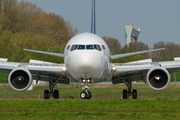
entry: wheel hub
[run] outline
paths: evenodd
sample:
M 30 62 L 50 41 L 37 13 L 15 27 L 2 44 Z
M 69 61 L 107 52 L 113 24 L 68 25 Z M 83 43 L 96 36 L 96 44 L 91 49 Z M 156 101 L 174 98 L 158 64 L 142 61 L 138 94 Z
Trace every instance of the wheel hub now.
M 85 93 L 81 93 L 81 97 L 84 98 L 85 98 Z

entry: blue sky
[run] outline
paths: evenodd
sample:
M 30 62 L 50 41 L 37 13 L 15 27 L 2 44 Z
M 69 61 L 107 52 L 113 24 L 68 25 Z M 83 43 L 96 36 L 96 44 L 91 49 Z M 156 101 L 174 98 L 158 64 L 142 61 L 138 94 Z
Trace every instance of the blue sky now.
M 152 47 L 154 43 L 161 41 L 170 42 L 174 42 L 180 44 L 179 33 L 180 35 L 180 0 L 96 0 L 96 34 L 102 37 L 105 36 L 110 36 L 116 38 L 120 41 L 123 46 L 125 42 L 124 26 L 129 24 L 133 24 L 138 27 L 142 28 L 138 41 L 142 41 Z M 48 13 L 54 13 L 62 16 L 65 20 L 70 21 L 71 25 L 78 28 L 78 33 L 86 32 L 90 32 L 91 22 L 91 8 L 92 0 L 25 0 L 34 3 Z M 20 1 L 22 0 L 17 0 Z

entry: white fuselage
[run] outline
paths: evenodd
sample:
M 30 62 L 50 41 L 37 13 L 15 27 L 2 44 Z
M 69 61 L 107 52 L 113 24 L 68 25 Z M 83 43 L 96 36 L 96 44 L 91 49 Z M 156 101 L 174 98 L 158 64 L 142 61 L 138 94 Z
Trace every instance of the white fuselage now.
M 83 79 L 90 79 L 92 83 L 93 82 L 97 82 L 109 80 L 111 77 L 111 70 L 109 61 L 110 57 L 110 52 L 109 48 L 104 40 L 100 37 L 94 34 L 90 33 L 81 33 L 72 38 L 67 44 L 65 48 L 64 57 L 65 64 L 67 68 L 67 77 L 72 80 L 77 81 L 79 81 Z

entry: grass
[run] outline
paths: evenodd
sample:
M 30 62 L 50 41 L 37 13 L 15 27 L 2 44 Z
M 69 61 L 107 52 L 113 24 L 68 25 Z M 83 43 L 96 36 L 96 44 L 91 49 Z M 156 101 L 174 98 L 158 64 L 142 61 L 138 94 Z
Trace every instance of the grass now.
M 169 119 L 175 119 L 180 117 L 180 104 L 179 106 L 180 101 L 174 100 L 128 100 L 116 99 L 112 99 L 110 100 L 2 100 L 3 104 L 4 105 L 0 104 L 1 114 L 0 113 L 0 118 L 9 119 L 14 119 L 12 118 L 21 119 L 25 118 L 38 119 L 49 119 L 47 118 L 56 119 L 60 118 L 63 119 L 67 118 L 72 119 L 126 119 L 135 119 L 133 118 L 142 119 L 146 119 L 144 118 L 153 119 L 158 119 L 162 118 Z
M 121 99 L 122 95 L 122 90 L 126 88 L 126 86 L 122 85 L 90 86 L 90 90 L 93 96 L 91 100 L 81 100 L 79 96 L 80 92 L 82 91 L 81 88 L 78 88 L 70 86 L 57 86 L 56 90 L 59 89 L 60 96 L 60 100 L 49 99 L 51 100 L 43 100 L 43 90 L 49 87 L 41 86 L 35 87 L 33 91 L 29 91 L 19 92 L 14 91 L 8 86 L 4 87 L 4 86 L 0 87 L 0 119 L 33 119 L 69 119 L 82 120 L 86 119 L 91 120 L 98 119 L 102 120 L 117 119 L 169 119 L 178 120 L 180 117 L 180 87 L 177 83 L 177 85 L 171 85 L 166 89 L 162 91 L 155 91 L 151 89 L 146 85 L 133 85 L 133 88 L 136 88 L 138 91 L 138 99 L 134 100 L 130 98 L 126 100 Z
M 10 74 L 4 73 L 0 73 L 0 83 L 8 83 L 8 75 Z

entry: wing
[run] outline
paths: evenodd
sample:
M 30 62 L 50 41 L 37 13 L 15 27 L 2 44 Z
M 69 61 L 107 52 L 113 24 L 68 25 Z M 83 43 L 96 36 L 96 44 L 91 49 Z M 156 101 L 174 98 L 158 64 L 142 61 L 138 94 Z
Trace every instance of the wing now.
M 157 62 L 151 62 L 137 63 L 139 62 L 135 63 L 115 63 L 111 65 L 116 67 L 116 71 L 117 72 L 113 73 L 113 76 L 123 75 L 132 74 L 139 72 L 148 71 L 152 68 L 161 68 L 168 69 L 166 70 L 170 73 L 179 72 L 180 70 L 180 63 L 179 59 L 178 61 L 173 61 Z
M 113 73 L 113 80 L 114 78 L 113 84 L 122 83 L 124 83 L 124 81 L 128 81 L 128 75 L 132 75 L 131 76 L 132 81 L 144 80 L 145 82 L 146 73 L 147 75 L 148 70 L 152 68 L 152 64 L 150 63 L 130 63 L 122 64 L 124 63 L 120 64 L 122 63 L 118 64 L 113 64 L 114 67 L 116 67 L 116 72 Z M 116 79 L 120 78 L 123 80 L 118 80 L 118 81 L 114 79 Z
M 122 64 L 118 63 L 116 64 L 112 64 L 112 66 L 116 67 L 116 71 L 113 74 L 112 81 L 113 79 L 113 84 L 124 83 L 128 82 L 129 80 L 133 81 L 137 81 L 142 80 L 146 83 L 147 82 L 150 87 L 156 90 L 161 90 L 167 87 L 170 81 L 170 74 L 168 73 L 179 72 L 180 70 L 180 61 L 167 61 L 165 62 L 154 62 L 136 63 L 128 63 Z
M 64 54 L 56 53 L 48 52 L 35 50 L 25 49 L 22 50 L 33 52 L 44 54 L 55 56 L 60 57 L 64 57 Z
M 113 59 L 117 59 L 121 58 L 135 55 L 140 54 L 151 52 L 155 51 L 164 50 L 166 48 L 162 48 L 160 49 L 156 49 L 144 51 L 135 52 L 122 54 L 115 55 L 111 55 L 110 58 Z
M 10 85 L 14 90 L 21 91 L 28 89 L 32 82 L 32 80 L 43 81 L 50 81 L 50 78 L 52 78 L 52 82 L 55 83 L 55 82 L 60 83 L 69 84 L 69 80 L 66 76 L 66 70 L 64 66 L 66 65 L 62 64 L 50 63 L 43 62 L 45 63 L 27 63 L 9 62 L 1 61 L 0 64 L 0 72 L 5 73 L 9 73 L 8 81 Z
M 23 69 L 21 70 L 25 69 L 29 71 L 31 72 L 29 73 L 31 73 L 34 80 L 49 81 L 49 79 L 47 79 L 49 76 L 51 74 L 56 77 L 58 77 L 65 76 L 62 70 L 64 66 L 64 64 L 58 64 L 42 63 L 26 63 L 10 62 L 0 62 L 0 72 L 5 73 L 9 73 L 15 69 Z

